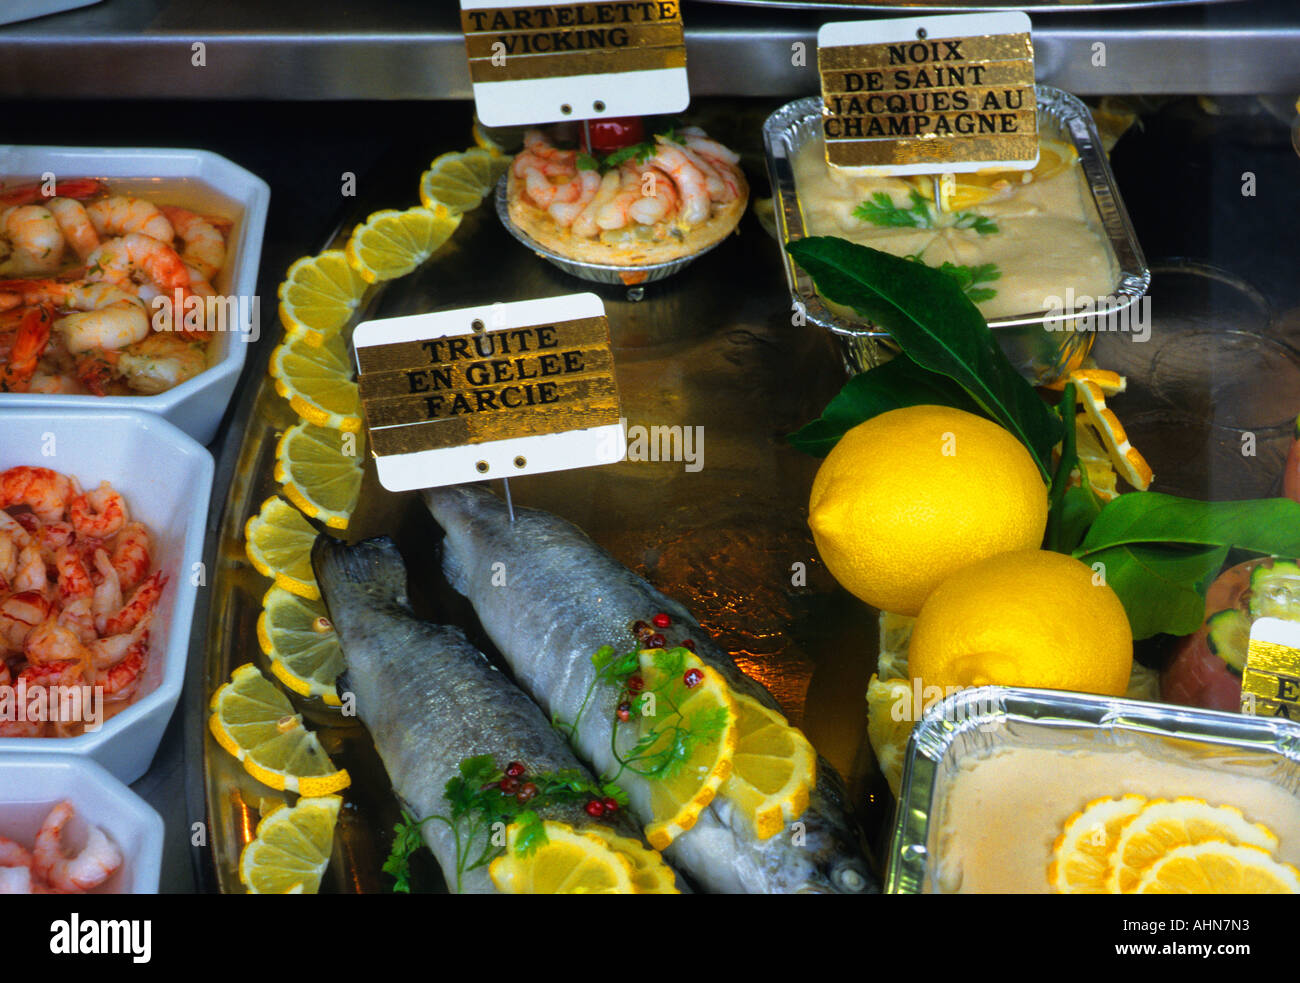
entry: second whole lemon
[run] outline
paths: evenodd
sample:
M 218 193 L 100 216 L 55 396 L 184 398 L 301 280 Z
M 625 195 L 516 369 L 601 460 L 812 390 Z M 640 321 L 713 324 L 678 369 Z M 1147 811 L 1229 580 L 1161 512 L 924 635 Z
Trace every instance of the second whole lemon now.
M 927 599 L 914 626 L 909 646 L 909 675 L 927 687 L 958 688 L 987 685 L 1003 685 L 1078 691 L 1114 696 L 1124 695 L 1132 670 L 1132 635 L 1127 616 L 1118 595 L 1105 583 L 1104 573 L 1070 556 L 1047 551 L 1035 550 L 1001 554 L 964 568 L 940 585 Z
M 816 476 L 810 497 L 809 520 L 819 552 L 831 574 L 848 590 L 878 609 L 915 616 L 932 590 L 961 567 L 998 553 L 1035 548 L 1041 544 L 1048 512 L 1047 488 L 1030 453 L 1010 432 L 985 418 L 949 407 L 924 405 L 897 409 L 878 415 L 848 431 L 826 458 Z

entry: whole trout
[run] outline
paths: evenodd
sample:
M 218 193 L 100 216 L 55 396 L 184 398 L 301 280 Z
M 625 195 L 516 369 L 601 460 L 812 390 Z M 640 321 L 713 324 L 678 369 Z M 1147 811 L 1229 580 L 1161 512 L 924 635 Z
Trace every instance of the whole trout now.
M 513 524 L 504 503 L 480 485 L 425 490 L 425 502 L 445 532 L 444 571 L 450 584 L 471 601 L 486 632 L 504 656 L 518 681 L 553 719 L 579 723 L 572 737 L 576 752 L 600 774 L 618 771 L 611 745 L 616 687 L 601 681 L 581 717 L 578 710 L 597 673 L 591 656 L 603 645 L 624 653 L 636 645 L 632 625 L 661 611 L 671 616 L 674 624 L 665 631 L 669 648 L 691 638 L 701 659 L 721 672 L 732 688 L 780 710 L 766 689 L 742 673 L 681 604 L 668 598 L 619 563 L 572 524 L 544 511 L 517 508 Z M 841 779 L 819 756 L 817 781 L 808 810 L 783 832 L 759 841 L 742 814 L 718 795 L 690 830 L 678 837 L 664 854 L 674 866 L 708 890 L 732 893 L 866 893 L 880 889 L 862 850 L 860 833 L 846 811 Z M 651 822 L 648 781 L 628 771 L 618 779 L 631 798 L 631 808 L 643 822 Z
M 535 704 L 488 661 L 458 630 L 416 619 L 406 597 L 406 570 L 400 554 L 389 538 L 372 539 L 350 547 L 324 534 L 314 544 L 312 560 L 323 597 L 339 635 L 347 665 L 347 684 L 355 695 L 357 712 L 369 731 L 399 798 L 413 818 L 451 814 L 443 792 L 465 758 L 489 753 L 501 767 L 512 760 L 525 764 L 529 776 L 574 768 L 589 774 Z M 457 839 L 446 823 L 435 821 L 422 824 L 423 838 L 437 860 L 452 892 L 457 891 Z M 597 823 L 577 802 L 541 806 L 535 810 L 542 819 L 561 821 L 580 829 Z M 458 888 L 461 893 L 494 893 L 487 865 L 464 872 Z M 639 831 L 622 810 L 599 821 L 637 840 Z M 468 854 L 477 859 L 486 843 L 475 843 Z

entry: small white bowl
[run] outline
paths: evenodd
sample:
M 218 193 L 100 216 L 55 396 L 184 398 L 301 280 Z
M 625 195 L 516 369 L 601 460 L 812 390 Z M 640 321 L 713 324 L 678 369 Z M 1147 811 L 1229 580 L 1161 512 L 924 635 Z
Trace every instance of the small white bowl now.
M 101 827 L 124 854 L 123 866 L 91 894 L 157 894 L 159 886 L 164 833 L 163 819 L 141 798 L 97 764 L 74 756 L 0 752 L 0 836 L 8 837 L 31 849 L 37 832 L 51 809 L 64 799 L 71 802 L 78 816 L 64 831 L 63 838 L 70 854 L 81 846 L 90 826 Z
M 231 231 L 226 265 L 213 284 L 219 296 L 239 299 L 239 323 L 219 333 L 210 346 L 210 367 L 194 378 L 166 392 L 149 396 L 50 395 L 26 393 L 0 394 L 0 413 L 10 408 L 41 407 L 90 407 L 107 410 L 138 410 L 159 415 L 204 444 L 211 443 L 237 382 L 249 343 L 256 341 L 261 323 L 251 323 L 262 243 L 270 194 L 266 182 L 221 156 L 206 151 L 179 149 L 127 149 L 0 145 L 0 176 L 6 187 L 50 173 L 60 180 L 79 177 L 102 178 L 129 194 L 160 195 L 164 202 L 203 210 L 202 195 L 215 192 L 243 210 Z M 165 189 L 158 193 L 150 185 Z
M 73 754 L 95 760 L 123 782 L 132 783 L 146 773 L 182 690 L 198 583 L 211 575 L 201 567 L 214 467 L 211 453 L 166 421 L 140 411 L 71 409 L 0 410 L 0 471 L 19 465 L 45 467 L 76 477 L 86 491 L 106 480 L 123 496 L 132 519 L 142 522 L 151 533 L 153 569 L 163 571 L 168 578 L 150 628 L 150 659 L 137 693 L 128 706 L 94 730 L 69 738 L 0 738 L 0 752 L 21 751 L 40 755 Z

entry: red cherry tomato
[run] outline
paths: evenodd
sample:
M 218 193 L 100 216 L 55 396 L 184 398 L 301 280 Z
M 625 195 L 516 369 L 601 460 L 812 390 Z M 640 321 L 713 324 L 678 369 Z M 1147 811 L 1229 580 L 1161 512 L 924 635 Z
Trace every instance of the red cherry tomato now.
M 590 144 L 589 151 L 600 154 L 608 154 L 614 151 L 643 142 L 645 138 L 642 122 L 638 116 L 624 118 L 608 118 L 589 121 Z

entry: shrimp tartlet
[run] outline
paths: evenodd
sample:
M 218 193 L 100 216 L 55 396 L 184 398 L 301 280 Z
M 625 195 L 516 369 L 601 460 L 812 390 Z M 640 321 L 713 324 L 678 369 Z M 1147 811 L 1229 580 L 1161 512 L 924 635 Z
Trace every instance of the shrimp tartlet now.
M 747 204 L 748 187 L 736 154 L 694 126 L 664 133 L 599 159 L 576 149 L 558 149 L 539 131 L 528 131 L 523 151 L 515 158 L 508 173 L 509 217 L 515 227 L 546 249 L 578 262 L 631 267 L 658 264 L 695 255 L 716 244 L 736 227 Z

